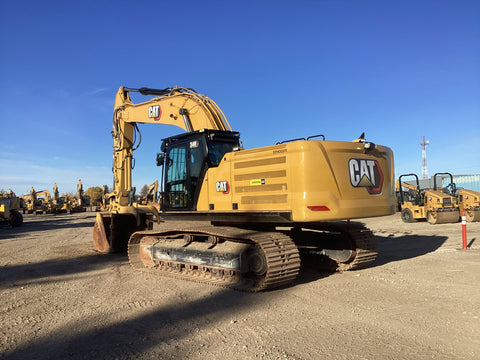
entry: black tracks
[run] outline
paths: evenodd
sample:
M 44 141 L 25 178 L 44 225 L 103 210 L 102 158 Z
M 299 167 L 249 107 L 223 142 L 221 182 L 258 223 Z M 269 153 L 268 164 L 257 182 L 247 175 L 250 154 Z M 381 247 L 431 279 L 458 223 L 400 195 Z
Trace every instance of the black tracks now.
M 254 292 L 288 285 L 295 280 L 300 270 L 300 255 L 297 247 L 290 237 L 284 233 L 275 231 L 271 232 L 249 230 L 233 227 L 217 227 L 208 225 L 191 228 L 176 228 L 161 230 L 140 231 L 133 234 L 130 239 L 128 247 L 128 255 L 131 266 L 135 269 L 144 272 L 244 291 Z M 157 259 L 153 260 L 149 253 L 141 248 L 150 247 L 166 238 L 179 237 L 184 235 L 190 235 L 204 237 L 212 236 L 227 241 L 247 244 L 253 249 L 263 254 L 266 264 L 266 272 L 262 275 L 243 273 L 238 270 L 227 269 L 212 266 L 198 265 L 185 262 L 161 260 Z M 355 270 L 367 267 L 373 263 L 377 255 L 377 242 L 372 232 L 363 226 L 339 225 L 317 226 L 315 230 L 322 230 L 338 232 L 354 246 L 352 258 L 345 262 L 335 262 L 334 268 L 338 271 Z
M 183 229 L 177 228 L 164 231 L 145 231 L 134 233 L 130 239 L 128 250 L 129 261 L 136 270 L 158 274 L 166 276 L 240 290 L 253 292 L 287 285 L 295 280 L 300 270 L 300 258 L 297 247 L 289 237 L 279 232 L 267 232 L 247 230 L 231 227 L 224 227 L 202 226 L 204 227 Z M 231 241 L 251 244 L 252 249 L 255 248 L 262 253 L 266 261 L 267 271 L 263 276 L 245 274 L 241 274 L 239 270 L 222 269 L 206 266 L 197 266 L 187 263 L 157 260 L 149 261 L 142 253 L 141 246 L 152 245 L 152 238 L 161 241 L 162 237 L 177 235 L 214 236 L 226 241 Z M 151 243 L 142 244 L 142 240 Z

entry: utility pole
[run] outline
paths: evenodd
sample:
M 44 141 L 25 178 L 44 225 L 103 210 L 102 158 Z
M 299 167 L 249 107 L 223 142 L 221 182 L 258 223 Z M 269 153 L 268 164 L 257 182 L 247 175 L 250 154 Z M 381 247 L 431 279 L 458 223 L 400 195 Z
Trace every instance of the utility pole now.
M 425 141 L 425 136 L 422 136 L 422 141 L 420 145 L 422 146 L 422 179 L 428 179 L 427 161 L 426 158 L 426 146 L 429 145 L 429 140 Z

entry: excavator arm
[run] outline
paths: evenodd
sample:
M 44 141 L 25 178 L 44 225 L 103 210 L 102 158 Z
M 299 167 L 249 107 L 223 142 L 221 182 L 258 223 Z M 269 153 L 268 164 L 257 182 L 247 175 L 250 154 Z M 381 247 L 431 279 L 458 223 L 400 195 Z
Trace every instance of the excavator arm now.
M 147 88 L 135 89 L 120 87 L 116 95 L 113 122 L 113 129 L 112 133 L 114 144 L 113 165 L 115 202 L 120 206 L 131 206 L 133 196 L 132 179 L 131 171 L 132 167 L 133 152 L 140 145 L 141 137 L 136 123 L 145 123 L 171 125 L 177 126 L 188 132 L 206 129 L 232 131 L 230 126 L 224 114 L 215 102 L 206 96 L 197 93 L 191 89 L 176 87 L 164 89 L 153 89 Z M 156 97 L 141 103 L 133 103 L 130 97 L 130 92 L 137 92 L 143 95 L 157 95 Z
M 115 98 L 112 135 L 113 139 L 113 171 L 114 185 L 113 192 L 107 195 L 110 200 L 109 214 L 98 214 L 94 228 L 94 242 L 96 249 L 102 252 L 123 251 L 132 232 L 149 228 L 154 216 L 158 223 L 160 218 L 157 209 L 153 206 L 139 204 L 134 202 L 135 189 L 132 185 L 133 151 L 137 149 L 141 141 L 141 135 L 137 125 L 146 123 L 178 126 L 187 132 L 208 129 L 226 131 L 232 131 L 230 126 L 223 112 L 213 100 L 189 88 L 177 87 L 162 89 L 143 88 L 137 89 L 120 87 Z M 154 97 L 144 102 L 134 103 L 129 95 L 133 92 Z
M 158 180 L 157 180 L 149 186 L 147 194 L 147 199 L 151 199 L 153 201 L 157 201 L 158 186 L 159 186 Z
M 192 89 L 180 87 L 161 89 L 142 88 L 136 89 L 120 87 L 116 95 L 115 102 L 115 111 L 114 121 L 119 120 L 129 123 L 152 123 L 178 126 L 186 131 L 194 131 L 204 129 L 213 129 L 227 131 L 231 131 L 231 128 L 223 112 L 213 100 L 204 95 L 199 94 Z M 156 97 L 144 102 L 134 104 L 130 97 L 130 92 L 137 92 L 143 95 L 157 95 Z

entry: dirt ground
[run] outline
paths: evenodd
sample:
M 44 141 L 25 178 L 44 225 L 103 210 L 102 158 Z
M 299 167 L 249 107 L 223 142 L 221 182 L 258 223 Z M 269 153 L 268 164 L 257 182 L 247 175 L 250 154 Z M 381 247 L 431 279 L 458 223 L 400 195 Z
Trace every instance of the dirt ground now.
M 373 230 L 379 242 L 379 255 L 371 268 L 357 271 L 328 274 L 311 267 L 304 269 L 296 283 L 286 288 L 259 293 L 246 293 L 132 271 L 125 256 L 96 254 L 92 245 L 93 213 L 68 215 L 47 215 L 27 216 L 21 228 L 0 228 L 0 359 L 336 359 L 480 359 L 480 223 L 467 224 L 468 250 L 462 250 L 461 224 L 430 225 L 425 222 L 404 225 L 399 215 L 360 220 Z

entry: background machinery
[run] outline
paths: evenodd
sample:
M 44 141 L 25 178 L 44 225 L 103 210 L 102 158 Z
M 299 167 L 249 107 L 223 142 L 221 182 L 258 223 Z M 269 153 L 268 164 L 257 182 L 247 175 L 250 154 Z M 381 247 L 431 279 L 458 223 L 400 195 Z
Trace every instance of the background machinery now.
M 412 173 L 400 175 L 396 183 L 397 196 L 401 213 L 402 220 L 407 223 L 422 219 L 426 219 L 431 224 L 450 223 L 459 221 L 459 212 L 455 197 L 440 190 L 436 190 L 436 186 L 432 189 L 420 189 L 418 176 Z M 402 181 L 403 178 L 414 176 L 416 184 L 414 185 Z M 409 190 L 403 192 L 403 187 Z
M 8 192 L 0 191 L 0 223 L 7 224 L 13 227 L 17 227 L 23 225 L 23 217 L 20 211 L 22 204 L 23 200 L 15 195 L 15 194 L 12 190 L 8 190 Z
M 75 198 L 68 194 L 64 194 L 60 196 L 57 184 L 55 183 L 54 182 L 53 191 L 52 208 L 52 212 L 59 213 L 66 213 L 70 214 L 72 210 L 76 207 L 76 202 Z
M 239 133 L 232 130 L 223 113 L 213 100 L 190 89 L 177 87 L 164 89 L 131 89 L 121 86 L 116 95 L 113 119 L 113 192 L 106 195 L 109 201 L 109 212 L 97 213 L 93 234 L 95 249 L 104 253 L 128 250 L 129 261 L 134 268 L 173 277 L 248 291 L 256 291 L 285 285 L 295 280 L 300 268 L 300 252 L 315 254 L 331 266 L 341 270 L 356 269 L 367 266 L 374 261 L 377 253 L 377 244 L 372 232 L 359 223 L 349 223 L 341 220 L 388 215 L 396 212 L 393 188 L 393 155 L 391 149 L 367 141 L 362 137 L 352 142 L 325 141 L 323 135 L 283 142 L 275 145 L 246 150 L 242 146 Z M 157 165 L 162 166 L 160 212 L 155 206 L 136 203 L 131 173 L 133 152 L 140 145 L 139 123 L 176 125 L 187 133 L 163 139 Z M 130 91 L 155 97 L 147 101 L 134 104 L 130 98 Z M 154 222 L 160 223 L 160 213 L 163 222 L 153 230 Z
M 480 221 L 480 192 L 475 191 L 466 189 L 459 189 L 457 193 L 457 197 L 458 205 L 460 211 L 465 210 L 466 220 L 470 222 L 476 222 Z
M 90 205 L 90 200 L 89 196 L 86 196 L 83 190 L 83 185 L 80 179 L 77 184 L 77 192 L 74 194 L 70 193 L 66 193 L 61 196 L 63 197 L 58 197 L 58 188 L 54 183 L 54 194 L 57 194 L 54 197 L 55 201 L 53 202 L 58 205 L 57 208 L 57 212 L 65 212 L 69 213 L 78 212 L 84 212 L 91 208 Z
M 86 196 L 83 189 L 83 185 L 81 179 L 79 179 L 77 185 L 77 191 L 75 195 L 67 198 L 70 204 L 71 212 L 84 212 L 91 208 L 90 205 L 90 200 L 89 196 Z
M 151 204 L 157 207 L 158 211 L 160 209 L 159 204 L 158 193 L 159 183 L 157 179 L 156 181 L 147 187 L 145 187 L 146 189 L 146 193 L 144 194 L 140 194 L 142 195 L 137 197 L 137 202 L 143 205 L 146 205 Z
M 32 186 L 29 194 L 20 196 L 25 202 L 24 213 L 37 214 L 43 213 L 43 214 L 52 212 L 52 198 L 50 193 L 48 190 L 36 191 Z
M 450 178 L 450 183 L 446 187 L 442 187 L 442 191 L 455 197 L 457 202 L 457 203 L 461 216 L 462 210 L 465 210 L 466 220 L 470 222 L 475 222 L 480 221 L 480 193 L 476 191 L 461 188 L 457 188 L 453 180 L 453 175 L 447 172 L 445 173 L 438 173 L 434 175 L 434 189 L 437 190 L 437 182 L 436 184 L 437 175 L 445 175 Z

